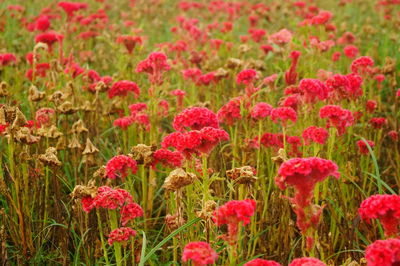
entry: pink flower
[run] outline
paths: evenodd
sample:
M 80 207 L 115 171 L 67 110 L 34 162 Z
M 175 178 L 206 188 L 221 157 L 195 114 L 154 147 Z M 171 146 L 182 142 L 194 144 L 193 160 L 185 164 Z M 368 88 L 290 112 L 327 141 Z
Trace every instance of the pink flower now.
M 369 266 L 390 266 L 397 265 L 400 261 L 400 239 L 394 238 L 383 240 L 378 240 L 371 244 L 367 247 L 365 253 L 365 257 Z
M 140 89 L 136 83 L 131 81 L 126 80 L 122 80 L 114 83 L 110 90 L 108 90 L 108 96 L 110 99 L 116 97 L 116 96 L 120 96 L 124 97 L 128 95 L 128 92 L 132 92 L 134 93 L 136 97 L 138 97 L 140 93 Z
M 130 169 L 132 174 L 135 174 L 137 171 L 137 164 L 135 160 L 128 156 L 124 155 L 117 155 L 109 160 L 106 165 L 106 174 L 108 178 L 112 179 L 116 179 L 117 175 L 119 175 L 123 180 L 128 174 L 128 169 Z
M 113 124 L 115 127 L 119 127 L 123 130 L 126 130 L 129 126 L 133 124 L 134 120 L 135 119 L 131 116 L 127 116 L 125 117 L 121 117 L 114 120 Z
M 340 58 L 341 57 L 341 53 L 337 51 L 336 53 L 335 51 L 332 55 L 332 60 L 333 62 L 337 62 Z
M 17 60 L 16 59 L 15 55 L 11 53 L 3 53 L 5 54 L 0 54 L 0 66 L 5 66 L 9 65 L 13 63 L 15 64 Z
M 138 217 L 144 216 L 143 215 L 143 211 L 141 207 L 137 203 L 131 202 L 133 203 L 129 203 L 122 207 L 121 212 L 121 222 L 124 227 L 129 221 L 130 221 Z
M 58 5 L 60 7 L 67 13 L 68 17 L 72 17 L 76 11 L 80 10 L 81 9 L 85 9 L 89 6 L 88 5 L 87 3 L 69 2 L 63 1 L 65 2 L 59 2 Z
M 376 129 L 380 129 L 384 127 L 383 126 L 387 124 L 387 119 L 382 117 L 375 117 L 370 119 L 369 123 L 372 127 Z
M 142 44 L 142 37 L 140 36 L 133 36 L 125 35 L 121 35 L 116 39 L 116 43 L 122 43 L 125 47 L 130 55 L 131 53 L 132 55 L 133 50 L 137 44 Z
M 238 226 L 240 222 L 243 222 L 243 225 L 246 225 L 250 223 L 250 219 L 254 214 L 256 207 L 256 200 L 246 199 L 244 200 L 234 200 L 230 201 L 216 209 L 213 214 L 213 219 L 214 223 L 218 226 L 224 225 L 228 225 L 228 235 L 226 239 L 230 245 L 234 245 L 237 242 Z
M 149 79 L 152 84 L 162 84 L 162 73 L 167 71 L 171 68 L 167 61 L 167 57 L 164 53 L 160 52 L 152 52 L 146 59 L 140 62 L 139 63 L 136 68 L 136 72 L 139 73 L 146 73 L 149 75 Z
M 399 138 L 398 132 L 394 130 L 392 130 L 388 132 L 388 136 L 392 139 L 390 140 L 397 142 Z
M 224 123 L 228 125 L 233 125 L 234 123 L 242 118 L 241 111 L 241 98 L 237 97 L 230 100 L 230 101 L 220 108 L 221 109 L 217 112 L 217 116 L 218 118 L 220 123 Z
M 367 56 L 363 56 L 354 60 L 351 65 L 351 71 L 354 73 L 361 74 L 361 75 L 370 73 L 371 71 L 371 67 L 375 66 L 374 65 L 374 63 L 373 59 Z
M 294 123 L 297 121 L 297 114 L 295 110 L 293 108 L 289 107 L 278 107 L 271 110 L 271 120 L 275 123 L 277 123 L 279 119 L 282 122 L 283 126 L 286 126 L 287 121 L 290 120 Z
M 315 126 L 311 126 L 309 127 L 303 131 L 302 136 L 306 144 L 307 145 L 308 145 L 312 142 L 318 143 L 322 145 L 324 145 L 325 144 L 327 139 L 328 139 L 329 134 L 327 130 L 323 128 L 320 128 Z
M 183 163 L 184 158 L 180 152 L 178 151 L 171 151 L 167 149 L 162 148 L 154 152 L 153 157 L 154 160 L 152 164 L 154 166 L 160 163 L 165 166 L 173 168 L 180 167 L 182 166 L 182 161 Z
M 326 264 L 319 260 L 315 258 L 308 257 L 304 257 L 302 258 L 298 258 L 293 260 L 289 265 L 290 266 L 326 266 Z
M 273 108 L 272 106 L 264 102 L 259 102 L 261 103 L 257 103 L 251 110 L 250 114 L 253 119 L 258 120 L 264 119 L 266 117 L 270 115 Z
M 254 83 L 255 79 L 256 79 L 257 73 L 254 69 L 246 69 L 244 70 L 243 70 L 237 75 L 236 80 L 237 84 L 241 84 L 248 85 Z
M 44 43 L 48 45 L 50 51 L 52 51 L 52 47 L 54 43 L 58 42 L 61 43 L 64 37 L 64 36 L 55 32 L 46 32 L 48 33 L 43 33 L 36 35 L 35 40 L 36 43 L 40 43 L 38 42 Z
M 275 44 L 279 45 L 283 45 L 290 42 L 292 39 L 292 34 L 289 30 L 285 29 L 283 29 L 278 32 L 270 35 L 269 37 L 269 41 Z
M 301 54 L 300 52 L 295 50 L 296 51 L 292 51 L 289 57 L 291 58 L 291 65 L 288 71 L 285 72 L 285 81 L 287 85 L 294 85 L 297 81 L 298 74 L 296 71 L 299 58 Z
M 366 103 L 366 108 L 367 112 L 372 113 L 374 112 L 377 106 L 377 102 L 373 100 L 368 100 Z
M 366 155 L 370 154 L 369 153 L 369 150 L 366 144 L 363 140 L 359 140 L 358 142 L 357 140 L 357 145 L 361 154 Z M 375 146 L 375 143 L 373 141 L 367 140 L 368 145 L 372 148 L 371 149 Z
M 132 197 L 128 191 L 121 189 L 114 189 L 110 187 L 106 186 L 102 186 L 98 188 L 97 195 L 93 198 L 89 196 L 82 198 L 82 207 L 84 211 L 88 213 L 94 208 L 102 208 L 114 210 L 122 207 L 126 204 L 132 203 L 133 201 Z
M 354 124 L 354 118 L 352 114 L 349 110 L 341 108 L 340 106 L 334 105 L 327 105 L 323 107 L 322 107 L 319 112 L 320 118 L 328 118 L 327 127 L 333 126 L 337 128 L 338 132 L 339 135 L 343 135 L 345 133 L 345 129 L 350 126 Z
M 299 84 L 299 88 L 302 93 L 304 94 L 305 100 L 307 102 L 312 104 L 316 102 L 318 98 L 320 100 L 324 100 L 328 98 L 328 89 L 326 85 L 325 87 L 325 84 L 319 80 L 315 79 L 302 79 Z
M 349 58 L 351 58 L 351 59 L 356 57 L 359 53 L 359 51 L 357 47 L 353 45 L 346 45 L 348 46 L 344 47 L 344 51 L 343 49 L 345 55 Z
M 184 110 L 174 118 L 173 124 L 173 128 L 177 131 L 184 131 L 188 129 L 195 130 L 200 130 L 205 127 L 219 128 L 219 125 L 217 115 L 210 110 L 206 108 L 202 107 L 191 107 L 193 108 L 188 108 Z
M 244 266 L 280 266 L 282 265 L 274 261 L 270 260 L 266 260 L 258 258 L 256 259 L 254 259 L 244 264 Z
M 119 227 L 121 228 L 114 229 L 114 230 L 110 232 L 108 241 L 109 245 L 113 245 L 114 242 L 123 243 L 127 241 L 132 237 L 136 236 L 137 232 L 134 230 L 130 228 L 126 227 Z
M 400 195 L 373 195 L 362 202 L 358 212 L 359 212 L 360 217 L 368 222 L 372 219 L 379 219 L 385 231 L 385 236 L 387 237 L 398 236 L 399 232 L 400 216 Z
M 192 260 L 194 266 L 200 266 L 212 264 L 216 261 L 218 257 L 217 253 L 213 250 L 209 244 L 205 242 L 190 242 L 185 246 L 183 251 L 182 260 L 183 262 L 187 262 L 188 260 Z
M 321 11 L 317 14 L 319 15 L 314 16 L 311 20 L 311 24 L 314 25 L 320 25 L 325 24 L 330 21 L 333 16 L 331 12 L 327 11 Z

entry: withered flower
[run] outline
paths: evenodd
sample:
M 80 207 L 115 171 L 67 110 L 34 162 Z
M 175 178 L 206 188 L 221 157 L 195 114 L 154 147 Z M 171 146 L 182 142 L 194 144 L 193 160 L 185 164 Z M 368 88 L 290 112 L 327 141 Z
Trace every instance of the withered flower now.
M 84 132 L 88 132 L 88 130 L 85 126 L 82 120 L 83 119 L 80 119 L 72 125 L 71 133 L 80 134 Z
M 93 177 L 96 178 L 102 178 L 100 179 L 106 178 L 107 174 L 106 176 L 106 168 L 104 165 L 102 166 L 97 170 L 94 172 Z
M 64 114 L 72 114 L 76 112 L 77 110 L 78 109 L 74 107 L 71 102 L 67 101 L 65 101 L 65 102 L 57 107 L 57 110 Z
M 279 166 L 284 162 L 288 160 L 285 150 L 281 148 L 281 149 L 278 150 L 278 155 L 274 157 L 271 158 L 273 162 L 277 164 Z
M 0 84 L 0 97 L 7 97 L 9 95 L 8 88 L 8 84 L 4 81 L 3 80 Z
M 167 190 L 176 191 L 183 187 L 184 187 L 193 183 L 196 177 L 195 174 L 191 173 L 187 173 L 186 171 L 181 168 L 177 168 L 171 172 L 165 180 L 163 186 L 163 188 Z
M 29 88 L 28 95 L 28 100 L 34 102 L 40 101 L 41 100 L 45 97 L 45 93 L 38 90 L 38 88 L 34 85 L 33 85 Z
M 46 165 L 53 166 L 61 166 L 62 164 L 57 157 L 57 152 L 56 148 L 52 147 L 50 147 L 46 149 L 45 154 L 43 154 L 39 155 L 39 160 Z
M 201 211 L 196 212 L 196 215 L 200 218 L 204 219 L 205 220 L 211 219 L 213 215 L 213 213 L 217 207 L 217 203 L 216 202 L 212 200 L 209 200 L 204 203 L 204 204 Z
M 89 180 L 89 181 L 87 185 L 76 185 L 74 189 L 71 193 L 70 196 L 74 199 L 80 199 L 84 197 L 91 196 L 89 197 L 94 198 L 97 196 L 98 190 L 97 185 L 96 187 L 95 180 L 93 179 Z
M 256 178 L 258 177 L 254 176 L 254 168 L 250 166 L 242 166 L 244 167 L 234 168 L 233 169 L 226 171 L 227 178 L 228 177 L 236 182 L 236 183 L 241 184 L 249 184 L 253 183 L 258 179 Z
M 63 134 L 60 130 L 59 132 L 58 128 L 54 125 L 49 126 L 51 127 L 42 127 L 37 130 L 37 134 L 40 136 L 46 137 L 48 138 L 55 139 L 60 137 L 64 135 Z
M 17 130 L 21 127 L 25 126 L 27 124 L 27 120 L 24 114 L 17 108 L 15 108 L 15 117 L 11 127 L 11 129 L 16 130 Z
M 85 155 L 94 154 L 100 151 L 99 150 L 99 149 L 95 147 L 89 138 L 87 138 L 86 141 L 86 145 L 84 150 L 82 154 Z
M 57 91 L 55 92 L 50 96 L 49 97 L 49 101 L 53 102 L 57 105 L 58 105 L 66 99 L 68 97 L 61 91 Z
M 225 69 L 223 68 L 219 68 L 215 71 L 214 76 L 217 78 L 225 78 L 229 76 L 229 72 Z
M 82 149 L 82 145 L 80 144 L 79 139 L 76 134 L 73 134 L 72 138 L 69 143 L 68 146 L 68 148 L 73 149 Z
M 22 127 L 18 130 L 17 130 L 14 136 L 15 140 L 21 143 L 30 145 L 31 144 L 37 143 L 40 139 L 40 137 L 32 135 L 29 128 L 25 127 Z
M 228 58 L 228 59 L 226 63 L 226 67 L 230 69 L 232 69 L 241 68 L 243 65 L 243 61 L 239 59 L 235 58 Z
M 131 148 L 131 153 L 128 155 L 131 157 L 139 164 L 150 165 L 153 161 L 153 154 L 156 149 L 156 146 L 148 146 L 144 144 L 139 144 Z
M 165 223 L 167 228 L 171 231 L 178 229 L 180 227 L 186 223 L 185 219 L 180 215 L 176 214 L 170 215 L 172 214 L 167 214 L 165 218 Z
M 83 105 L 81 105 L 80 109 L 84 111 L 90 112 L 95 110 L 95 108 L 91 102 L 87 100 L 86 100 Z

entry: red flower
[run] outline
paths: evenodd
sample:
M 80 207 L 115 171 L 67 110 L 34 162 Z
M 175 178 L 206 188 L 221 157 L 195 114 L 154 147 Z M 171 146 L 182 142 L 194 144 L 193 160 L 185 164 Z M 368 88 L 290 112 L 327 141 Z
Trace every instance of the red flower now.
M 366 108 L 367 112 L 372 113 L 374 112 L 377 106 L 377 102 L 373 100 L 368 100 L 366 103 Z
M 89 6 L 88 5 L 87 3 L 69 2 L 66 2 L 66 1 L 64 2 L 59 2 L 58 5 L 60 7 L 67 13 L 68 17 L 71 17 L 75 14 L 73 13 L 81 9 L 85 9 Z
M 359 53 L 359 51 L 357 47 L 353 45 L 346 45 L 348 46 L 344 47 L 344 51 L 343 49 L 345 55 L 349 58 L 351 58 L 351 59 L 356 57 Z
M 220 108 L 221 109 L 217 112 L 217 116 L 220 122 L 220 123 L 224 123 L 228 125 L 233 125 L 234 123 L 242 118 L 241 111 L 241 98 L 237 97 L 230 100 L 230 101 Z
M 140 93 L 140 89 L 136 83 L 131 81 L 126 80 L 122 80 L 114 83 L 110 90 L 108 90 L 108 97 L 111 98 L 115 97 L 116 96 L 120 96 L 124 97 L 127 96 L 128 92 L 132 92 L 134 93 L 136 97 L 138 97 Z
M 290 266 L 326 266 L 326 264 L 319 260 L 315 258 L 308 257 L 304 257 L 302 258 L 298 258 L 293 260 L 289 265 Z
M 43 33 L 36 35 L 35 40 L 36 43 L 40 43 L 38 42 L 44 43 L 48 45 L 50 52 L 52 49 L 53 44 L 57 42 L 61 43 L 64 37 L 64 36 L 55 32 L 46 32 L 48 33 Z
M 132 203 L 133 201 L 131 194 L 125 190 L 121 189 L 114 189 L 110 187 L 106 186 L 98 187 L 97 195 L 93 198 L 89 196 L 82 198 L 82 207 L 84 211 L 88 213 L 94 208 L 102 208 L 114 210 L 122 207 L 126 204 Z
M 380 129 L 384 127 L 383 126 L 387 124 L 387 119 L 382 117 L 374 117 L 376 118 L 371 118 L 369 122 L 369 123 L 372 127 L 376 129 Z
M 257 72 L 253 69 L 247 69 L 243 70 L 237 75 L 236 80 L 237 84 L 242 84 L 247 85 L 251 84 L 255 81 L 257 74 Z
M 357 140 L 357 145 L 361 154 L 366 155 L 370 154 L 369 153 L 369 150 L 366 144 L 363 140 L 359 140 L 358 142 Z M 372 141 L 367 140 L 368 145 L 372 148 L 371 149 L 375 146 L 375 143 Z
M 271 110 L 271 120 L 275 123 L 277 123 L 279 119 L 282 123 L 284 127 L 289 119 L 290 120 L 294 123 L 296 122 L 297 118 L 297 114 L 295 110 L 293 108 L 289 107 L 278 107 Z
M 49 18 L 50 17 L 46 15 L 42 15 L 38 18 L 36 19 L 34 27 L 35 27 L 35 29 L 43 32 L 47 31 L 50 27 L 51 23 Z
M 143 216 L 143 211 L 141 207 L 137 203 L 131 202 L 133 203 L 129 203 L 122 207 L 121 212 L 121 222 L 124 227 L 130 220 L 136 219 L 135 218 Z
M 350 126 L 354 124 L 354 118 L 352 114 L 349 110 L 341 108 L 340 106 L 334 105 L 327 105 L 323 107 L 322 107 L 319 112 L 320 118 L 328 118 L 327 127 L 333 126 L 337 128 L 338 132 L 339 135 L 343 135 L 345 133 L 345 129 Z
M 250 114 L 253 119 L 258 120 L 264 119 L 266 117 L 270 115 L 273 108 L 272 106 L 264 102 L 259 102 L 261 103 L 257 103 L 251 110 Z
M 154 84 L 162 84 L 162 73 L 169 70 L 171 68 L 167 61 L 167 57 L 164 53 L 158 52 L 152 52 L 148 57 L 148 58 L 142 61 L 137 65 L 136 70 L 137 73 L 141 73 L 143 72 L 148 74 L 149 76 L 150 82 Z
M 397 237 L 399 233 L 400 215 L 400 195 L 373 195 L 362 202 L 360 207 L 358 211 L 361 218 L 369 223 L 371 219 L 379 219 L 385 231 L 385 236 L 388 237 L 395 236 Z
M 325 144 L 327 139 L 328 139 L 329 134 L 327 130 L 323 128 L 319 128 L 315 126 L 311 126 L 309 127 L 303 131 L 302 136 L 306 144 L 307 145 L 308 145 L 312 142 L 318 143 L 322 145 L 324 145 Z
M 378 240 L 371 244 L 367 247 L 365 253 L 365 257 L 369 266 L 391 266 L 396 265 L 400 263 L 400 239 L 392 238 L 393 239 Z
M 297 66 L 299 58 L 301 54 L 300 52 L 295 50 L 296 51 L 292 51 L 289 57 L 290 57 L 292 61 L 289 70 L 285 72 L 285 81 L 287 85 L 294 85 L 297 81 L 298 74 L 296 71 Z
M 270 260 L 266 260 L 258 258 L 256 259 L 254 259 L 244 264 L 244 266 L 280 266 L 282 265 L 274 261 Z
M 393 141 L 397 142 L 399 138 L 398 132 L 394 130 L 393 130 L 389 132 L 388 131 L 388 135 L 391 139 Z
M 332 61 L 335 62 L 339 60 L 341 56 L 341 53 L 337 51 L 338 52 L 334 52 L 332 55 Z
M 251 216 L 253 216 L 256 209 L 256 200 L 246 199 L 244 200 L 232 200 L 221 206 L 213 212 L 213 219 L 214 223 L 218 226 L 224 225 L 228 225 L 228 235 L 226 238 L 230 245 L 234 245 L 237 241 L 238 227 L 239 223 L 243 221 L 243 225 L 247 225 L 250 221 Z
M 190 242 L 185 246 L 183 251 L 182 260 L 183 262 L 187 262 L 188 260 L 192 260 L 194 266 L 200 266 L 212 264 L 216 261 L 218 257 L 217 253 L 213 250 L 209 244 L 205 242 Z
M 312 17 L 311 22 L 312 25 L 320 25 L 328 23 L 331 19 L 333 15 L 332 14 L 331 12 L 327 11 L 320 11 L 317 16 Z
M 8 126 L 8 124 L 0 124 L 0 135 L 4 133 L 6 130 Z
M 110 232 L 108 241 L 109 245 L 113 245 L 114 242 L 123 243 L 127 241 L 132 237 L 134 237 L 137 233 L 136 231 L 130 228 L 126 227 L 119 227 L 121 228 L 114 229 L 114 230 Z
M 270 35 L 269 37 L 269 41 L 277 45 L 279 45 L 281 46 L 285 44 L 290 42 L 292 39 L 292 34 L 289 30 L 285 29 L 283 29 L 278 32 Z
M 325 87 L 325 84 L 319 80 L 315 79 L 310 79 L 306 78 L 308 79 L 302 79 L 299 84 L 299 88 L 305 98 L 305 101 L 312 104 L 316 102 L 317 98 L 320 100 L 324 100 L 328 98 L 328 89 L 326 85 Z
M 373 59 L 367 56 L 363 56 L 354 60 L 351 65 L 351 70 L 353 73 L 362 74 L 367 74 L 371 72 L 371 67 L 375 66 L 374 65 L 374 63 Z
M 188 129 L 195 130 L 200 130 L 205 127 L 219 128 L 219 125 L 217 115 L 210 110 L 206 108 L 202 107 L 193 107 L 184 110 L 174 118 L 173 124 L 173 128 L 177 131 L 184 131 Z
M 123 130 L 125 130 L 134 122 L 134 118 L 131 116 L 127 116 L 125 117 L 121 117 L 114 120 L 113 124 L 115 127 L 119 127 Z
M 106 173 L 107 177 L 111 179 L 115 179 L 118 174 L 123 180 L 128 174 L 128 169 L 130 169 L 132 174 L 135 174 L 137 171 L 137 164 L 135 160 L 128 156 L 123 155 L 119 155 L 112 158 L 107 162 L 106 167 Z
M 141 36 L 137 36 L 121 35 L 116 40 L 117 43 L 121 43 L 125 46 L 128 51 L 128 52 L 130 55 L 137 44 L 142 44 L 142 38 Z
M 162 148 L 154 152 L 153 157 L 154 160 L 152 164 L 154 166 L 158 164 L 159 163 L 163 164 L 165 166 L 173 168 L 182 166 L 182 161 L 185 159 L 179 151 L 171 151 L 167 149 Z
M 16 58 L 14 54 L 10 53 L 6 53 L 4 54 L 0 54 L 0 66 L 6 66 L 12 63 L 16 63 Z

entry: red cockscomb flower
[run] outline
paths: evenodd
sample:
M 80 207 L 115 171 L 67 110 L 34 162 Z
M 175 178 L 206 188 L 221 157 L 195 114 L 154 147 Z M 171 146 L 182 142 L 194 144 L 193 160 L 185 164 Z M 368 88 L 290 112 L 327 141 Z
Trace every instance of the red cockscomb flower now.
M 305 98 L 305 101 L 312 104 L 316 102 L 318 100 L 316 99 L 323 100 L 324 100 L 328 98 L 328 89 L 326 85 L 325 87 L 325 84 L 319 80 L 315 79 L 311 79 L 307 78 L 308 79 L 302 79 L 299 84 L 299 88 Z
M 286 126 L 287 121 L 290 120 L 294 123 L 297 121 L 297 114 L 295 110 L 293 108 L 289 107 L 278 107 L 271 110 L 271 119 L 274 123 L 278 123 L 279 119 L 282 122 L 283 126 Z
M 108 97 L 111 98 L 115 97 L 116 96 L 120 96 L 124 97 L 128 95 L 128 92 L 132 92 L 134 93 L 136 97 L 138 97 L 140 93 L 140 89 L 136 83 L 131 81 L 126 80 L 122 80 L 122 81 L 115 82 L 112 86 L 110 90 L 108 90 Z
M 357 145 L 361 154 L 366 155 L 370 154 L 369 153 L 369 150 L 366 143 L 362 140 L 358 140 L 360 141 L 357 141 Z M 368 145 L 372 148 L 371 149 L 375 146 L 375 143 L 373 141 L 367 140 Z
M 121 227 L 116 229 L 115 229 L 110 232 L 108 240 L 109 245 L 113 245 L 114 242 L 122 243 L 126 242 L 132 237 L 136 236 L 137 232 L 134 230 L 130 228 L 126 227 Z
M 185 262 L 192 260 L 193 265 L 196 266 L 200 266 L 212 264 L 216 261 L 218 257 L 217 253 L 213 250 L 209 244 L 205 242 L 189 242 L 184 248 L 182 257 L 182 261 Z
M 82 198 L 82 207 L 84 211 L 88 213 L 94 208 L 102 208 L 114 210 L 122 207 L 126 204 L 132 203 L 133 199 L 130 193 L 123 189 L 114 189 L 110 187 L 106 186 L 102 186 L 98 188 L 97 195 L 93 198 L 89 196 Z
M 178 151 L 171 151 L 167 149 L 161 148 L 163 149 L 156 150 L 153 154 L 153 160 L 154 158 L 152 165 L 154 166 L 160 163 L 165 166 L 173 168 L 180 167 L 182 166 L 182 163 L 184 159 L 183 155 Z
M 303 131 L 302 136 L 304 140 L 306 145 L 308 145 L 312 142 L 318 143 L 322 145 L 324 145 L 325 144 L 327 139 L 328 139 L 329 134 L 327 130 L 323 128 L 320 128 L 315 126 L 311 126 L 309 127 Z
M 322 107 L 319 112 L 320 118 L 328 118 L 327 127 L 334 126 L 338 131 L 338 135 L 343 135 L 345 132 L 346 128 L 354 124 L 354 119 L 353 115 L 349 110 L 341 108 L 340 106 L 334 105 L 327 105 L 323 107 Z
M 174 118 L 173 124 L 173 128 L 177 131 L 184 131 L 188 129 L 195 130 L 200 130 L 205 127 L 219 128 L 218 118 L 216 114 L 207 108 L 201 107 L 191 107 L 193 108 L 188 108 L 184 110 Z
M 361 75 L 370 73 L 371 72 L 371 68 L 374 66 L 374 62 L 373 59 L 367 56 L 363 56 L 354 60 L 351 65 L 351 71 L 354 73 L 361 74 Z
M 376 129 L 380 129 L 384 127 L 383 126 L 387 124 L 387 119 L 382 117 L 375 117 L 370 119 L 369 123 L 372 127 Z
M 69 2 L 63 1 L 64 2 L 59 2 L 58 5 L 60 7 L 65 11 L 69 18 L 73 17 L 74 13 L 79 10 L 82 9 L 86 9 L 88 6 L 88 4 L 86 3 L 73 2 Z
M 297 258 L 292 261 L 289 265 L 290 266 L 326 266 L 326 264 L 319 260 L 315 258 L 309 257 L 305 257 L 301 258 Z
M 270 115 L 273 108 L 272 106 L 264 102 L 259 102 L 261 103 L 258 103 L 252 108 L 250 113 L 251 117 L 252 118 L 256 120 L 260 120 Z
M 64 37 L 64 36 L 55 32 L 46 32 L 48 33 L 43 33 L 36 35 L 35 40 L 36 43 L 40 43 L 39 42 L 47 44 L 49 48 L 49 51 L 52 51 L 52 47 L 54 43 L 58 42 L 61 43 Z
M 0 66 L 6 66 L 11 64 L 15 64 L 17 60 L 16 59 L 15 55 L 11 53 L 3 53 L 5 54 L 0 54 Z
M 237 75 L 236 80 L 237 84 L 242 84 L 247 85 L 251 84 L 255 81 L 257 74 L 257 72 L 253 69 L 247 69 L 243 70 Z
M 149 79 L 151 83 L 156 84 L 162 84 L 162 73 L 169 70 L 171 68 L 167 61 L 167 57 L 164 53 L 160 52 L 153 52 L 144 60 L 139 63 L 136 68 L 136 72 L 139 73 L 146 73 L 149 75 Z
M 270 260 L 266 260 L 258 258 L 256 259 L 254 259 L 244 264 L 244 266 L 280 266 L 282 265 L 274 261 Z
M 139 44 L 139 45 L 142 44 L 142 37 L 140 36 L 136 36 L 122 35 L 118 37 L 117 36 L 116 43 L 118 43 L 123 44 L 127 50 L 129 54 L 132 54 L 133 50 L 135 47 L 135 46 Z
M 242 118 L 241 111 L 241 98 L 237 97 L 230 100 L 230 101 L 220 108 L 221 109 L 217 112 L 217 116 L 218 118 L 220 123 L 223 123 L 229 125 L 233 125 L 234 123 Z
M 348 45 L 344 47 L 343 51 L 346 56 L 347 57 L 352 59 L 356 57 L 359 53 L 359 51 L 357 47 L 353 45 Z
M 134 174 L 137 172 L 137 163 L 135 160 L 128 156 L 124 155 L 119 155 L 112 158 L 107 162 L 106 167 L 106 174 L 108 178 L 112 179 L 116 179 L 116 178 L 118 174 L 121 178 L 125 178 L 128 174 L 128 169 L 130 169 L 131 173 Z
M 399 235 L 400 215 L 400 195 L 373 195 L 362 202 L 359 209 L 359 214 L 362 219 L 368 222 L 372 219 L 377 219 L 381 222 L 385 232 L 385 237 L 394 237 Z
M 130 221 L 138 217 L 144 216 L 143 215 L 143 211 L 141 207 L 137 203 L 131 202 L 133 203 L 129 203 L 122 207 L 121 212 L 121 224 L 124 226 Z
M 367 247 L 365 253 L 365 257 L 369 266 L 392 266 L 400 264 L 400 239 L 392 238 L 393 239 L 378 240 L 371 244 Z

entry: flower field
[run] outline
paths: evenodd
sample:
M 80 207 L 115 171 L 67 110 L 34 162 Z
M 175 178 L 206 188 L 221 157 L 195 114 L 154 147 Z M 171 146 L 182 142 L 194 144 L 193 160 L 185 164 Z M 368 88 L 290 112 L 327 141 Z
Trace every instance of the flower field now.
M 168 0 L 83 0 L 76 2 L 49 0 L 2 0 L 0 4 L 0 265 L 187 265 L 302 266 L 346 265 L 391 266 L 400 265 L 400 155 L 399 151 L 400 55 L 400 0 L 206 0 L 190 1 Z

